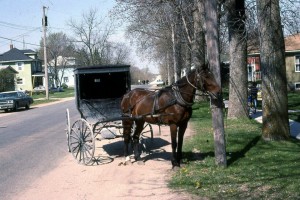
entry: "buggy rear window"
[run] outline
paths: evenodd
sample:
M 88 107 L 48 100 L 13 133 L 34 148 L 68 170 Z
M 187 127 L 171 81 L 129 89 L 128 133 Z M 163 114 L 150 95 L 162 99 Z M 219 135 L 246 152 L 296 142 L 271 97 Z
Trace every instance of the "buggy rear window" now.
M 111 73 L 99 73 L 83 74 L 79 74 L 77 78 L 78 96 L 79 94 L 80 99 L 96 99 L 115 98 L 119 98 L 123 96 L 128 90 L 129 86 L 128 85 L 128 72 L 115 72 Z

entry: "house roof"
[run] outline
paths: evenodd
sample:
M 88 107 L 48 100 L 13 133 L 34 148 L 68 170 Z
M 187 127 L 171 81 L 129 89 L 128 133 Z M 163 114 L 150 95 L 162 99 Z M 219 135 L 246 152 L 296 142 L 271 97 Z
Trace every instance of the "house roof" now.
M 300 33 L 294 35 L 292 35 L 285 38 L 285 47 L 286 51 L 291 51 L 300 50 Z
M 0 62 L 4 62 L 17 61 L 29 61 L 34 60 L 25 54 L 29 54 L 27 53 L 31 54 L 35 52 L 31 50 L 20 50 L 16 48 L 13 48 L 8 51 L 0 55 Z
M 288 52 L 300 52 L 300 33 L 299 33 L 285 37 L 284 41 L 285 43 L 285 51 Z M 259 49 L 259 44 L 255 44 L 257 45 L 252 45 L 250 49 L 248 46 L 248 55 L 252 56 L 253 55 L 258 55 L 260 54 Z

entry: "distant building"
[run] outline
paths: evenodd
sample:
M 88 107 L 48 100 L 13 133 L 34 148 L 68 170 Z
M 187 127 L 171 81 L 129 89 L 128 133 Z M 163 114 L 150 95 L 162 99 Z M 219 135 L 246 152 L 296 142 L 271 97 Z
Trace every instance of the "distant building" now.
M 10 50 L 2 54 L 0 54 L 0 67 L 4 68 L 9 66 L 11 67 L 17 72 L 16 77 L 16 86 L 15 90 L 25 90 L 32 91 L 35 86 L 44 85 L 44 74 L 42 71 L 42 62 L 38 57 L 36 52 L 30 49 L 22 50 L 15 48 L 11 45 Z
M 297 34 L 293 35 L 292 35 L 285 38 L 285 52 L 286 70 L 287 80 L 289 88 L 293 90 L 293 89 L 300 90 L 300 33 Z M 256 52 L 248 53 L 248 81 L 260 81 L 262 77 L 261 76 L 260 58 L 260 54 L 257 49 L 257 51 Z
M 54 60 L 50 61 L 49 64 L 52 67 L 57 67 L 58 77 L 60 78 L 61 84 L 65 84 L 69 87 L 74 87 L 74 71 L 78 66 L 76 59 L 77 58 L 71 57 L 66 57 L 58 56 L 56 66 L 54 66 L 55 64 Z

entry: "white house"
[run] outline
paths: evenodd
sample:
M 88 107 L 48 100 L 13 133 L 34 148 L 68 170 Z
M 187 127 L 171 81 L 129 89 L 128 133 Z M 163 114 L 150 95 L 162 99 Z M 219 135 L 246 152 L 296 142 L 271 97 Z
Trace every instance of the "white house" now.
M 62 77 L 62 84 L 64 83 L 70 87 L 74 87 L 75 82 L 74 77 L 74 71 L 76 68 L 76 66 L 66 66 L 63 71 L 61 70 L 60 69 L 58 73 L 59 77 Z
M 74 87 L 74 68 L 75 70 L 78 66 L 75 58 L 73 57 L 64 57 L 60 56 L 57 58 L 57 62 L 58 76 L 61 80 L 61 84 L 65 84 L 69 87 Z M 50 67 L 55 65 L 54 60 L 53 60 L 49 62 Z

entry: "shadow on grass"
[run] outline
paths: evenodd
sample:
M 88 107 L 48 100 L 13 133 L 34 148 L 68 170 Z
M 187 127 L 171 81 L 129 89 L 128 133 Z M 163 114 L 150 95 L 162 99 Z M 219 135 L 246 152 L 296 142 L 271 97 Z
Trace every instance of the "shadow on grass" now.
M 229 166 L 241 158 L 245 157 L 245 154 L 250 150 L 257 144 L 261 137 L 262 136 L 257 136 L 255 137 L 249 142 L 248 143 L 242 150 L 235 152 L 231 152 L 229 156 L 231 157 L 227 160 L 227 165 Z
M 238 160 L 246 156 L 244 155 L 253 148 L 258 142 L 261 138 L 261 136 L 256 136 L 249 142 L 248 143 L 244 148 L 239 151 L 233 152 L 227 152 L 227 158 L 230 157 L 227 161 L 227 164 L 228 166 L 232 164 Z M 189 161 L 194 161 L 198 160 L 199 161 L 203 160 L 207 157 L 215 157 L 215 153 L 211 151 L 203 153 L 193 152 L 184 152 L 184 158 L 185 158 Z

